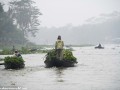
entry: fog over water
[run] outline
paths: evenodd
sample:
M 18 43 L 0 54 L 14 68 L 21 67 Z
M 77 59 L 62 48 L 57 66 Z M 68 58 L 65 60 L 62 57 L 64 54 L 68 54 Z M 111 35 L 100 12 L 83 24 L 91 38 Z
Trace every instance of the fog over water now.
M 40 29 L 38 33 L 36 33 L 36 37 L 35 38 L 29 37 L 29 40 L 36 43 L 37 44 L 54 44 L 54 42 L 59 34 L 60 35 L 61 35 L 66 44 L 89 44 L 108 43 L 119 43 L 120 41 L 120 24 L 120 4 L 119 6 L 120 0 L 32 0 L 36 2 L 35 6 L 36 5 L 39 8 L 43 15 L 39 18 L 41 22 L 41 24 L 39 28 Z M 7 4 L 9 0 L 0 0 L 2 2 L 6 4 Z M 7 5 L 6 5 L 4 7 L 7 11 Z
M 37 33 L 35 38 L 30 37 L 30 40 L 38 44 L 52 44 L 53 46 L 55 39 L 56 41 L 57 36 L 60 35 L 62 36 L 63 41 L 65 41 L 65 44 L 90 44 L 107 43 L 120 43 L 120 12 L 115 12 L 117 11 L 113 12 L 109 14 L 103 14 L 98 17 L 100 18 L 93 17 L 95 18 L 90 18 L 88 19 L 86 24 L 81 25 L 77 26 L 73 26 L 72 24 L 69 24 L 65 26 L 57 28 L 55 27 L 47 28 L 49 27 L 40 27 L 40 31 Z

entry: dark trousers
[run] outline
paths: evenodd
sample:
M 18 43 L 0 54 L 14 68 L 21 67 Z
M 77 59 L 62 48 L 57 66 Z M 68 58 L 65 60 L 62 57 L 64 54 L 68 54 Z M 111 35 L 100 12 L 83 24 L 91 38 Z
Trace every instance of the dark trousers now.
M 57 59 L 62 60 L 63 58 L 63 49 L 57 49 L 56 51 L 56 55 Z

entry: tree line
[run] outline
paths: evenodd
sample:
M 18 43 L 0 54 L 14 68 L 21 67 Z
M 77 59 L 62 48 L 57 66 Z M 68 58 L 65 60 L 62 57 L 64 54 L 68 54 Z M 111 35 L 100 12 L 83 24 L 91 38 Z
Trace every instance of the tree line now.
M 0 45 L 5 45 L 10 44 L 8 45 L 20 44 L 24 45 L 27 41 L 28 43 L 27 37 L 29 34 L 33 36 L 35 36 L 35 33 L 39 30 L 38 27 L 40 24 L 39 19 L 38 19 L 40 15 L 42 15 L 39 9 L 35 6 L 35 2 L 34 2 L 31 0 L 11 0 L 9 3 L 9 7 L 7 11 L 5 11 L 3 7 L 4 7 L 4 3 L 3 5 L 0 1 Z

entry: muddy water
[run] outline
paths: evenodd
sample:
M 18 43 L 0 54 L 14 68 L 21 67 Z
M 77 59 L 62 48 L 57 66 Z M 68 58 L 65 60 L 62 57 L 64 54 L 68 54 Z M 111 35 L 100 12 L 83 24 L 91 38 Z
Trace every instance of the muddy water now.
M 17 90 L 52 90 L 120 90 L 120 46 L 118 45 L 107 45 L 106 44 L 105 49 L 94 49 L 94 47 L 75 47 L 73 53 L 77 58 L 78 59 L 78 63 L 75 67 L 63 68 L 54 68 L 56 67 L 50 68 L 45 68 L 44 62 L 44 58 L 45 54 L 38 54 L 22 55 L 25 61 L 26 68 L 19 70 L 6 70 L 5 71 L 4 66 L 0 66 L 0 88 L 3 87 L 11 88 L 16 87 L 19 89 Z M 0 56 L 2 58 L 6 56 Z

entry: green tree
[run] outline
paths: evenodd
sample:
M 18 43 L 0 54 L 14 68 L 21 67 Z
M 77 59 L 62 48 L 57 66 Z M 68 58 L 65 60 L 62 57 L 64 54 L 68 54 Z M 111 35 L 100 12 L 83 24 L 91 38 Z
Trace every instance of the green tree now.
M 3 6 L 0 2 L 0 33 L 2 36 L 3 30 L 2 32 L 3 22 L 4 17 L 3 19 L 4 13 Z
M 10 2 L 9 15 L 15 20 L 15 24 L 16 23 L 18 28 L 23 31 L 24 36 L 27 36 L 29 32 L 32 36 L 35 36 L 35 34 L 38 30 L 38 25 L 39 27 L 40 23 L 38 19 L 41 14 L 38 8 L 35 6 L 34 5 L 35 1 L 34 3 L 32 0 L 13 0 Z
M 1 2 L 0 5 L 0 12 L 1 12 L 5 11 L 3 9 L 3 6 Z
M 22 44 L 27 41 L 26 40 L 24 37 L 23 32 L 17 29 L 16 25 L 13 24 L 13 19 L 9 17 L 8 13 L 4 11 L 3 6 L 0 2 L 0 45 L 9 45 L 18 44 Z

